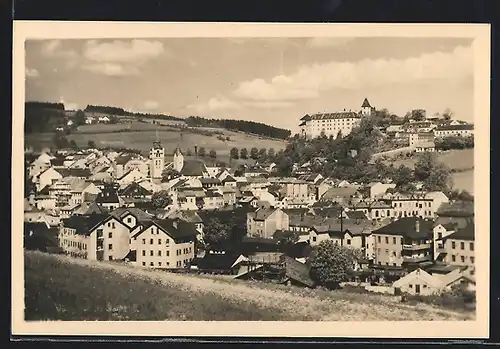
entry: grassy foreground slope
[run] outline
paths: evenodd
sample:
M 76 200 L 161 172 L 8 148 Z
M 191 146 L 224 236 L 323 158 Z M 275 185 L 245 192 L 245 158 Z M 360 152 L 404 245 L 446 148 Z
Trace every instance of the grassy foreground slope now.
M 25 252 L 25 278 L 26 320 L 190 320 L 194 321 L 219 320 L 240 321 L 251 320 L 318 321 L 407 320 L 411 321 L 442 320 L 469 320 L 474 314 L 462 314 L 422 304 L 416 305 L 400 304 L 395 297 L 349 293 L 343 291 L 331 292 L 320 290 L 309 290 L 290 287 L 178 274 L 144 270 L 123 265 L 72 259 L 68 257 L 49 255 L 37 252 Z

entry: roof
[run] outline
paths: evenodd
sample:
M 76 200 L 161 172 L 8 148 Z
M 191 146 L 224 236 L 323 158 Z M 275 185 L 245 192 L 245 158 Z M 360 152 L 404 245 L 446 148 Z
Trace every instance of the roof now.
M 118 165 L 125 165 L 128 161 L 132 159 L 132 155 L 130 154 L 125 154 L 127 155 L 122 155 L 118 156 L 115 160 L 115 163 Z
M 457 229 L 455 232 L 443 238 L 446 239 L 467 240 L 474 241 L 475 239 L 475 230 L 474 227 L 476 226 L 472 223 L 462 228 Z
M 325 192 L 321 198 L 322 200 L 326 200 L 341 197 L 347 198 L 352 196 L 356 194 L 358 190 L 356 188 L 348 187 L 340 187 L 338 188 L 331 188 Z
M 182 151 L 181 151 L 179 143 L 178 142 L 177 146 L 174 151 L 173 155 L 176 156 L 182 155 Z
M 441 285 L 440 281 L 438 278 L 434 277 L 425 271 L 419 268 L 404 276 L 393 283 L 393 287 L 398 288 L 404 285 L 408 282 L 411 282 L 412 278 L 417 277 L 421 279 L 427 283 L 427 284 L 431 285 L 436 288 L 439 288 Z
M 202 176 L 207 170 L 205 165 L 202 161 L 198 160 L 185 160 L 183 166 L 181 170 L 181 174 L 185 176 Z
M 311 115 L 304 119 L 304 121 L 315 120 L 320 120 L 337 119 L 356 118 L 360 118 L 359 114 L 355 112 L 335 112 L 331 113 L 320 113 Z
M 56 171 L 64 177 L 81 177 L 86 178 L 91 176 L 92 174 L 90 170 L 89 169 L 71 168 L 57 168 Z
M 459 125 L 448 125 L 440 126 L 435 129 L 437 131 L 447 131 L 466 130 L 473 130 L 473 125 L 471 124 L 463 124 Z
M 117 203 L 119 202 L 119 198 L 116 190 L 111 188 L 103 188 L 103 190 L 98 195 L 96 199 L 97 204 L 98 203 Z
M 80 235 L 89 236 L 92 228 L 109 217 L 109 215 L 105 214 L 92 214 L 90 215 L 81 215 L 83 216 L 76 215 L 72 216 L 67 219 L 63 219 L 62 222 L 63 226 L 67 228 L 71 228 L 76 230 L 76 234 Z
M 152 193 L 152 192 L 135 182 L 132 182 L 123 189 L 120 191 L 120 195 L 126 196 L 127 195 L 144 195 L 144 196 L 153 194 Z
M 259 221 L 263 221 L 265 220 L 274 213 L 277 209 L 273 208 L 261 208 L 254 212 L 251 212 L 248 214 L 252 215 L 254 220 Z
M 442 203 L 436 212 L 438 216 L 449 217 L 474 217 L 474 202 L 456 201 L 452 203 Z
M 222 183 L 231 182 L 236 182 L 236 179 L 230 175 L 226 176 L 222 181 Z
M 90 203 L 85 202 L 80 205 L 81 206 L 72 213 L 75 215 L 89 215 L 93 213 L 105 213 L 105 211 L 98 205 L 94 202 Z
M 308 266 L 288 256 L 284 256 L 285 266 L 286 271 L 285 272 L 286 277 L 292 280 L 300 283 L 310 287 L 313 287 L 315 283 L 310 276 L 310 271 Z
M 220 180 L 216 178 L 211 178 L 211 177 L 209 178 L 203 178 L 200 180 L 202 184 L 220 184 L 221 182 Z
M 145 229 L 149 228 L 153 224 L 157 226 L 170 236 L 175 240 L 195 239 L 198 233 L 194 224 L 180 220 L 174 219 L 163 219 L 159 220 L 155 219 L 150 222 L 150 224 L 145 226 L 144 229 L 135 234 L 134 237 L 139 236 Z
M 367 98 L 365 98 L 363 102 L 362 107 L 371 107 L 371 106 Z
M 378 229 L 373 231 L 374 234 L 397 235 L 417 239 L 422 238 L 426 238 L 432 235 L 433 231 L 433 223 L 432 221 L 414 217 L 407 217 L 405 218 L 401 218 L 389 224 Z
M 140 221 L 151 221 L 153 217 L 147 213 L 140 209 L 135 207 L 130 207 L 128 208 L 118 208 L 109 213 L 111 214 L 110 215 L 120 220 L 122 220 L 126 215 L 131 214 L 135 217 Z
M 240 253 L 231 252 L 227 253 L 206 253 L 204 257 L 195 259 L 192 264 L 196 265 L 199 269 L 204 270 L 228 270 L 232 268 L 234 263 L 236 262 L 241 255 Z
M 350 211 L 346 213 L 349 219 L 367 219 L 367 215 L 362 211 Z

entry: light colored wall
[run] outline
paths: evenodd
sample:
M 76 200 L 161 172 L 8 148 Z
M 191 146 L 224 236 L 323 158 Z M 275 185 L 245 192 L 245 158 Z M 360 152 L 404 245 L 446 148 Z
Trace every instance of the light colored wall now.
M 104 260 L 114 260 L 119 260 L 124 258 L 130 251 L 129 229 L 114 218 L 96 227 L 90 235 L 92 240 L 94 240 L 96 245 L 99 239 L 97 237 L 97 230 L 102 229 L 103 231 L 103 239 L 102 237 L 104 251 L 103 256 Z M 111 249 L 109 249 L 109 244 L 113 245 Z

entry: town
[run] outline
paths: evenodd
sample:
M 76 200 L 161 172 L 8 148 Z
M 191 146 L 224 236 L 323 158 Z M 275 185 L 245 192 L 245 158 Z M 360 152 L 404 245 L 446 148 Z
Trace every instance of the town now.
M 312 288 L 318 286 L 336 288 L 346 285 L 360 285 L 370 292 L 427 296 L 447 292 L 459 286 L 471 291 L 475 290 L 474 235 L 474 198 L 468 193 L 455 191 L 431 178 L 434 169 L 428 168 L 423 180 L 414 179 L 425 169 L 415 167 L 415 177 L 411 177 L 404 168 L 389 169 L 381 160 L 393 155 L 424 157 L 428 167 L 434 153 L 443 151 L 443 144 L 473 143 L 473 125 L 445 116 L 427 117 L 424 110 L 415 110 L 403 119 L 388 115 L 386 124 L 369 124 L 378 112 L 365 98 L 360 110 L 306 115 L 300 119 L 300 134 L 289 138 L 289 144 L 325 143 L 338 149 L 343 147 L 345 139 L 354 140 L 356 132 L 366 132 L 366 127 L 386 144 L 396 145 L 363 161 L 358 159 L 364 152 L 363 144 L 357 149 L 348 145 L 344 155 L 326 155 L 323 147 L 299 161 L 289 146 L 283 152 L 231 149 L 229 164 L 200 152 L 201 148 L 185 149 L 166 149 L 159 140 L 152 142 L 148 157 L 134 151 L 100 149 L 89 141 L 88 147 L 53 148 L 38 152 L 26 150 L 24 217 L 24 240 L 26 249 L 66 255 L 76 258 L 125 264 L 143 268 L 189 274 L 224 275 L 241 280 L 258 280 Z M 376 177 L 366 178 L 366 169 L 354 175 L 344 168 L 357 166 L 352 161 L 381 168 Z M 252 165 L 231 165 L 232 159 L 247 158 L 255 159 Z M 109 118 L 101 117 L 97 122 L 109 122 Z M 65 125 L 71 125 L 75 120 L 68 119 Z M 337 165 L 329 173 L 324 169 Z M 94 122 L 87 117 L 85 124 Z

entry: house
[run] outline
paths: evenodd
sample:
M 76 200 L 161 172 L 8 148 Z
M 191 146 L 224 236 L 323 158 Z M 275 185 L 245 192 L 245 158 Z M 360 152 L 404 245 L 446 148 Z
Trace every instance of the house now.
M 58 235 L 57 228 L 53 228 L 46 222 L 24 222 L 24 248 L 28 250 L 37 250 L 42 252 L 55 253 L 59 252 L 59 244 L 57 239 Z
M 221 183 L 221 181 L 217 178 L 209 177 L 207 178 L 202 178 L 200 181 L 202 185 L 203 188 L 206 189 L 212 188 L 220 185 Z
M 110 166 L 102 165 L 104 166 L 97 167 L 93 169 L 93 173 L 89 178 L 90 181 L 99 181 L 108 183 L 112 182 L 114 175 L 114 171 L 115 171 L 114 167 Z
M 56 208 L 57 204 L 57 199 L 55 196 L 44 194 L 38 194 L 33 197 L 34 202 L 34 206 L 39 210 L 51 210 Z
M 255 177 L 267 177 L 269 174 L 265 169 L 257 167 L 253 167 L 245 170 L 244 175 L 244 177 L 248 178 Z
M 147 162 L 139 158 L 131 158 L 124 166 L 124 172 L 129 172 L 135 170 L 137 170 L 146 177 L 148 175 L 149 171 L 149 166 Z
M 101 193 L 99 193 L 95 201 L 97 204 L 107 210 L 113 210 L 121 206 L 121 202 L 119 198 L 117 190 L 114 186 L 108 185 L 102 189 Z
M 125 173 L 120 177 L 116 179 L 116 182 L 121 185 L 128 184 L 142 180 L 146 179 L 147 175 L 139 171 L 139 169 L 135 168 L 134 169 L 129 171 Z
M 213 190 L 205 190 L 205 195 L 203 199 L 203 209 L 210 210 L 218 209 L 224 207 L 224 199 L 222 194 L 217 191 Z
M 272 238 L 272 236 L 276 230 L 288 230 L 289 226 L 289 219 L 288 215 L 284 213 L 281 209 L 266 208 L 262 208 L 252 212 L 247 213 L 247 234 L 250 236 L 258 236 L 262 238 Z
M 432 240 L 433 236 L 433 221 L 415 217 L 410 217 L 406 218 L 401 218 L 373 231 L 373 239 L 375 255 L 374 263 L 383 266 L 406 267 L 410 268 L 421 267 L 432 264 L 433 256 Z
M 123 189 L 119 190 L 119 194 L 121 197 L 146 199 L 150 199 L 152 195 L 152 191 L 148 190 L 136 182 L 132 182 L 125 186 Z
M 232 275 L 236 275 L 239 270 L 242 263 L 249 260 L 246 257 L 239 253 L 231 252 L 227 253 L 223 251 L 218 253 L 214 251 L 209 251 L 209 253 L 206 253 L 203 258 L 194 258 L 191 264 L 191 268 L 201 273 L 217 274 Z
M 460 228 L 455 227 L 451 229 L 455 230 L 449 234 L 445 235 L 437 241 L 437 250 L 438 256 L 441 255 L 443 256 L 438 258 L 446 264 L 467 267 L 466 271 L 464 271 L 464 274 L 471 277 L 475 275 L 475 227 L 473 222 L 470 222 L 467 226 Z
M 358 189 L 351 187 L 335 187 L 330 189 L 323 194 L 320 199 L 322 201 L 330 201 L 340 203 L 345 203 L 354 197 L 359 196 Z
M 440 138 L 453 136 L 457 136 L 466 137 L 474 135 L 474 126 L 470 124 L 459 124 L 457 125 L 445 125 L 439 126 L 434 129 L 434 134 L 436 138 Z
M 173 202 L 175 203 L 180 210 L 199 210 L 204 204 L 204 199 L 206 195 L 204 190 L 201 188 L 192 188 L 187 187 L 183 188 L 179 188 L 174 191 L 172 195 Z
M 107 116 L 100 116 L 98 119 L 99 123 L 108 123 L 110 122 L 110 118 Z
M 57 171 L 53 168 L 48 168 L 34 177 L 33 178 L 33 183 L 35 183 L 37 192 L 38 191 L 40 191 L 44 188 L 53 184 L 57 181 L 63 178 L 63 175 L 59 172 L 61 171 Z
M 283 261 L 285 265 L 285 273 L 283 280 L 281 280 L 281 283 L 297 286 L 312 288 L 315 286 L 315 281 L 311 279 L 310 275 L 310 271 L 309 267 L 305 264 L 298 261 L 288 256 L 283 256 Z
M 443 285 L 438 278 L 434 277 L 422 269 L 418 268 L 417 269 L 399 279 L 392 284 L 393 289 L 399 289 L 403 293 L 414 295 L 422 295 L 426 296 L 440 293 L 443 287 Z
M 303 181 L 314 184 L 316 184 L 321 180 L 325 178 L 320 174 L 314 173 L 310 174 L 304 175 L 299 175 L 298 180 Z
M 222 193 L 223 197 L 224 206 L 232 206 L 236 204 L 236 192 L 235 188 L 223 186 L 224 187 L 219 187 L 219 191 Z
M 29 169 L 29 174 L 30 178 L 36 177 L 37 176 L 41 173 L 45 171 L 52 166 L 52 161 L 55 157 L 46 153 L 42 153 L 30 164 Z
M 437 209 L 434 202 L 436 200 L 432 197 L 429 197 L 424 194 L 403 194 L 398 193 L 394 194 L 389 194 L 384 197 L 384 200 L 391 205 L 394 212 L 394 217 L 410 217 L 433 218 Z
M 435 144 L 434 140 L 430 141 L 421 141 L 416 143 L 415 146 L 415 152 L 417 153 L 430 152 L 434 152 L 436 151 Z
M 144 226 L 142 230 L 133 235 L 133 239 L 136 240 L 136 264 L 140 266 L 160 269 L 187 268 L 195 256 L 194 242 L 196 241 L 197 231 L 193 224 L 179 220 L 165 219 L 161 220 L 152 220 L 149 225 Z
M 209 173 L 208 170 L 205 165 L 201 160 L 185 160 L 181 169 L 180 172 L 183 177 L 193 177 L 201 179 L 201 178 L 205 178 L 209 177 Z
M 95 118 L 91 116 L 87 116 L 85 119 L 85 123 L 87 124 L 91 124 L 95 122 Z
M 374 199 L 378 198 L 382 196 L 386 193 L 388 189 L 394 189 L 397 185 L 393 183 L 371 182 L 366 186 L 366 190 L 369 198 Z
M 221 184 L 225 186 L 236 187 L 237 183 L 236 179 L 233 176 L 229 175 L 227 176 L 226 176 L 221 180 Z
M 72 256 L 84 258 L 86 259 L 97 260 L 100 254 L 102 257 L 103 247 L 102 242 L 98 247 L 96 236 L 92 241 L 90 234 L 92 228 L 107 218 L 107 214 L 90 214 L 92 215 L 80 216 L 71 216 L 69 219 L 62 219 L 58 237 L 59 245 L 63 251 Z

